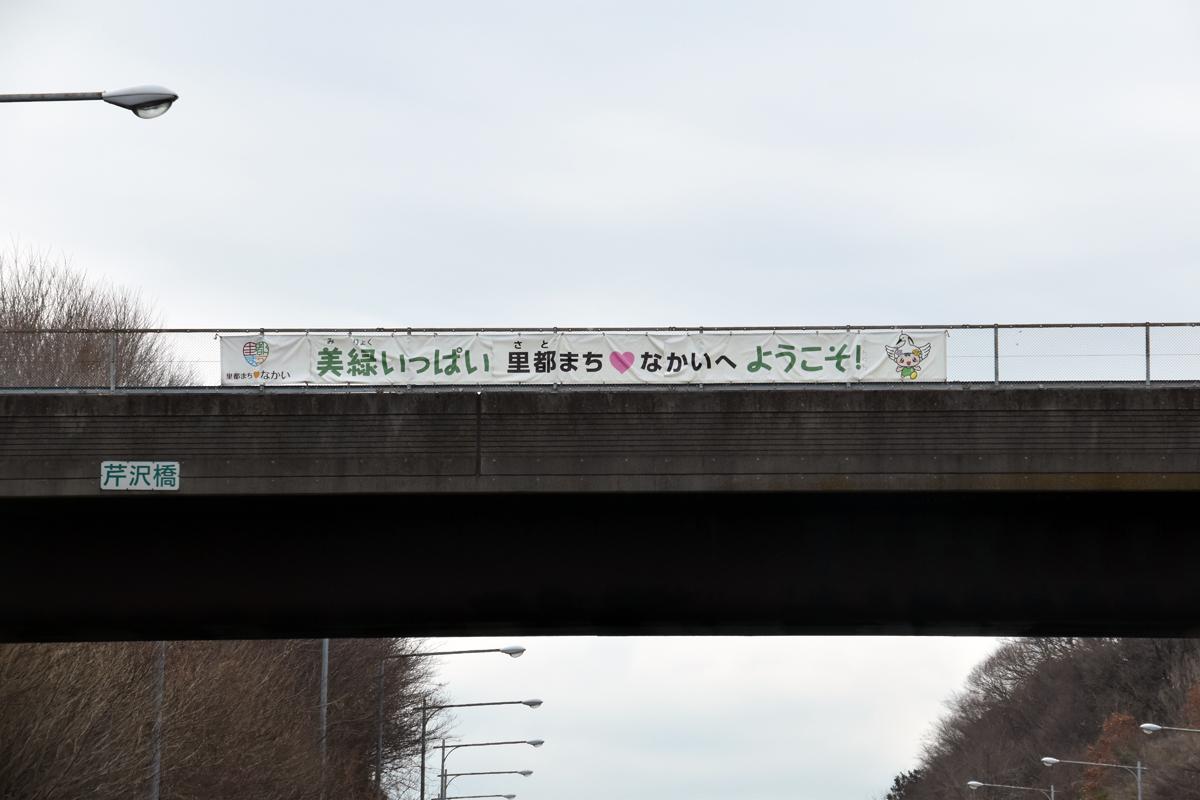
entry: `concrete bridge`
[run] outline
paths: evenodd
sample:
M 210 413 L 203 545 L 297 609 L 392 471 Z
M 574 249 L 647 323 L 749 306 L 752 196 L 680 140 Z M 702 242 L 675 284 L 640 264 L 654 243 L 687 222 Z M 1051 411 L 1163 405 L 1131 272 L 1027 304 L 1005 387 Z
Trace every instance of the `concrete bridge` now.
M 1064 385 L 966 385 L 777 389 L 357 391 L 16 392 L 0 395 L 0 524 L 0 637 L 11 639 L 511 633 L 1193 633 L 1200 627 L 1199 548 L 1190 523 L 1200 488 L 1200 393 L 1195 386 Z M 100 492 L 100 462 L 108 460 L 178 460 L 181 488 L 171 493 Z

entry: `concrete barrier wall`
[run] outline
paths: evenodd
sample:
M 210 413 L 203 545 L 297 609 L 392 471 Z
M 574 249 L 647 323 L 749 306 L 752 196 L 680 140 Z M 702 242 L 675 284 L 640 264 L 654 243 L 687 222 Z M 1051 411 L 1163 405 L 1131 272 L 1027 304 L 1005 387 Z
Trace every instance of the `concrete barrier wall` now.
M 0 394 L 0 496 L 98 496 L 102 460 L 180 461 L 181 494 L 262 495 L 347 493 L 984 490 L 1140 490 L 1200 488 L 1200 389 L 1189 386 L 1072 386 L 1047 388 L 968 385 L 951 387 L 650 390 L 643 391 L 331 392 L 228 393 Z

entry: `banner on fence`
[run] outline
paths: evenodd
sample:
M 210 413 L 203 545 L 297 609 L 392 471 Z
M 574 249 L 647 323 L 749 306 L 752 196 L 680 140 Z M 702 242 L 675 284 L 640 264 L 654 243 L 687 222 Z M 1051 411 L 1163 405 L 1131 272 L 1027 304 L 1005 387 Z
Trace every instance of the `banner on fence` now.
M 336 335 L 256 335 L 220 337 L 223 386 L 323 385 L 636 384 L 764 384 L 874 382 L 945 382 L 947 331 L 922 331 L 912 334 L 897 330 L 860 332 L 573 333 L 538 332 L 514 334 Z

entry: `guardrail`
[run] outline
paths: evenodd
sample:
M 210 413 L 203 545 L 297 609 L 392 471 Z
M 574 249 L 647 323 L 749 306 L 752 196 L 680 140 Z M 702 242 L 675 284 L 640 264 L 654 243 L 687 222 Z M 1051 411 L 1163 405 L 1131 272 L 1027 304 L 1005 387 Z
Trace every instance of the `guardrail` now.
M 32 389 L 129 389 L 159 387 L 215 387 L 220 385 L 219 335 L 323 334 L 343 336 L 372 335 L 559 332 L 568 333 L 687 333 L 760 332 L 799 333 L 896 330 L 914 334 L 935 330 L 948 332 L 947 383 L 996 383 L 1118 382 L 1123 383 L 1200 382 L 1200 322 L 1161 322 L 1157 323 L 893 325 L 807 326 L 596 327 L 462 328 L 255 328 L 57 329 L 0 331 L 0 387 Z

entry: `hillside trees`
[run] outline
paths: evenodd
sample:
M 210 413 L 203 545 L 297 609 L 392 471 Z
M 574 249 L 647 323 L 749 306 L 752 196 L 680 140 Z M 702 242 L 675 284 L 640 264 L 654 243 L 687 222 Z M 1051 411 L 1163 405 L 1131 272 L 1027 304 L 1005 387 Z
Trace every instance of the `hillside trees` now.
M 912 791 L 920 781 L 922 774 L 922 769 L 915 769 L 908 772 L 902 772 L 895 776 L 893 780 L 893 784 L 888 791 L 883 800 L 905 800 L 910 797 Z
M 1144 736 L 1136 725 L 1146 721 L 1185 726 L 1200 713 L 1200 641 L 1187 639 L 1018 639 L 1005 642 L 970 674 L 963 691 L 951 700 L 947 714 L 937 723 L 927 741 L 920 767 L 922 780 L 904 790 L 904 800 L 946 800 L 963 797 L 967 781 L 1046 787 L 1053 783 L 1064 796 L 1095 800 L 1134 797 L 1134 780 L 1125 771 L 1109 768 L 1089 769 L 1068 765 L 1047 768 L 1040 763 L 1041 757 L 1131 764 L 1139 760 L 1151 767 L 1145 778 L 1145 799 L 1200 800 L 1200 737 L 1188 734 Z

